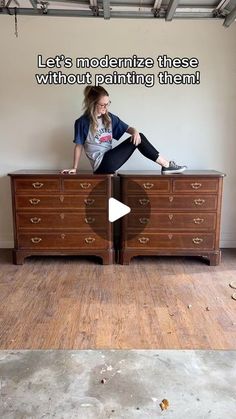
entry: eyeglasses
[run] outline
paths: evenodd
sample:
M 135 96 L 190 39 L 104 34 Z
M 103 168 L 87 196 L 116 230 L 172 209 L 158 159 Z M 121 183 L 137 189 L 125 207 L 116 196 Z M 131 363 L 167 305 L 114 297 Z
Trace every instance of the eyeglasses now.
M 106 104 L 102 104 L 98 103 L 96 104 L 102 108 L 106 108 L 110 106 L 111 105 L 111 101 L 110 101 Z

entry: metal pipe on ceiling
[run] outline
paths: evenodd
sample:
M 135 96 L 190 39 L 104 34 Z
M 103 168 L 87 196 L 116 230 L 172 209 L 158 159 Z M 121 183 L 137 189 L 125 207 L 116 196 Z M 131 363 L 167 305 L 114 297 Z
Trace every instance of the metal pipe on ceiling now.
M 227 16 L 224 21 L 223 26 L 228 27 L 233 23 L 236 18 L 236 6 Z
M 222 19 L 226 16 L 222 13 L 222 8 L 228 4 L 229 0 L 223 0 L 219 2 L 217 7 L 221 9 L 221 13 L 214 13 L 216 6 L 212 7 L 208 6 L 182 6 L 178 7 L 179 0 L 171 0 L 167 9 L 163 6 L 163 0 L 153 0 L 153 6 L 144 4 L 141 10 L 137 3 L 112 3 L 113 0 L 104 0 L 98 4 L 98 0 L 87 0 L 86 2 L 82 0 L 42 0 L 37 2 L 37 0 L 29 0 L 29 7 L 17 7 L 17 15 L 40 15 L 72 17 L 100 17 L 105 19 L 116 18 L 157 18 L 169 20 L 176 19 L 217 19 Z M 3 14 L 9 14 L 10 11 L 14 12 L 13 3 L 18 0 L 7 0 L 6 6 L 1 8 L 0 11 Z M 236 16 L 236 8 L 229 13 L 229 11 L 223 26 L 227 27 L 233 22 Z M 50 6 L 43 14 L 42 3 L 47 3 L 50 2 Z
M 170 0 L 170 2 L 169 2 L 166 14 L 166 16 L 165 20 L 167 21 L 171 21 L 173 18 L 177 7 L 179 3 L 179 0 Z

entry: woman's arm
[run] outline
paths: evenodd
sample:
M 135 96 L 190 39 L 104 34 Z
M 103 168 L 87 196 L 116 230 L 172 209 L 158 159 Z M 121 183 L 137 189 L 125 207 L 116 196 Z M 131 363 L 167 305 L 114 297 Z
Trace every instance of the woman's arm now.
M 83 148 L 83 145 L 79 144 L 76 144 L 74 150 L 74 156 L 73 169 L 64 169 L 60 172 L 63 173 L 75 174 L 78 167 L 79 161 L 80 160 Z
M 131 134 L 132 138 L 131 140 L 136 146 L 140 144 L 141 142 L 140 134 L 139 133 L 136 129 L 132 127 L 128 127 L 127 131 L 125 132 L 129 132 L 127 133 Z

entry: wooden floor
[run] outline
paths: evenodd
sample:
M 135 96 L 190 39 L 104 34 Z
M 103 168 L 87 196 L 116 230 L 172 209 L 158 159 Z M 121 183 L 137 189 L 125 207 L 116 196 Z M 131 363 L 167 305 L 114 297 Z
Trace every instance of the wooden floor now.
M 146 257 L 134 258 L 129 266 L 114 265 L 102 266 L 97 259 L 86 257 L 29 257 L 23 266 L 12 265 L 10 250 L 1 250 L 0 263 L 0 349 L 119 349 L 136 348 L 145 349 L 236 349 L 236 302 L 230 297 L 236 291 L 229 287 L 229 283 L 236 280 L 236 250 L 223 251 L 221 266 L 211 267 L 199 259 L 176 257 Z

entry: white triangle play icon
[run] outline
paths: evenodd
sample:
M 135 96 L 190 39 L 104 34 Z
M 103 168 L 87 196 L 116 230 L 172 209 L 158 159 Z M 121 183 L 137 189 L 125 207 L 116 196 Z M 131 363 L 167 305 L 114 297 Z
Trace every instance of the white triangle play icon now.
M 127 214 L 131 211 L 130 207 L 117 200 L 114 198 L 109 198 L 109 221 L 112 222 L 113 222 Z

